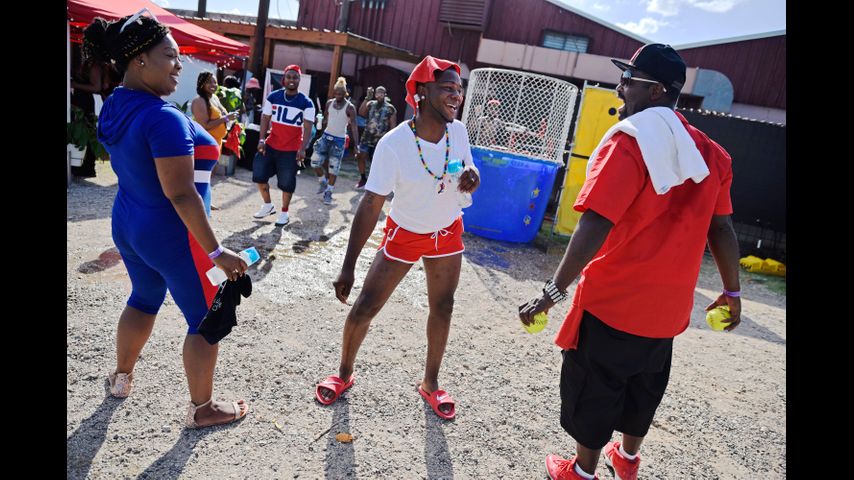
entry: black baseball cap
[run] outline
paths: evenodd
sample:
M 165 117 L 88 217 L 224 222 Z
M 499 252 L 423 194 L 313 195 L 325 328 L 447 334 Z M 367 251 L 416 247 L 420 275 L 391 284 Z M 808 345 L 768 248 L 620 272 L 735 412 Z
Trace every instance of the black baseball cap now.
M 647 44 L 638 49 L 628 63 L 615 59 L 610 59 L 621 71 L 630 68 L 643 72 L 660 82 L 669 90 L 681 91 L 686 79 L 686 63 L 670 45 L 660 44 Z

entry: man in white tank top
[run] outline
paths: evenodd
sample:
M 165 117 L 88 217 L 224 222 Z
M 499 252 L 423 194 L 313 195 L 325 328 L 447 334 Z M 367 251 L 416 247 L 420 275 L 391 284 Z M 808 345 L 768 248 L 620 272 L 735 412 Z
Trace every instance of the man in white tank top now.
M 459 192 L 473 192 L 480 183 L 479 173 L 474 167 L 465 124 L 455 119 L 462 102 L 462 88 L 458 64 L 428 56 L 415 69 L 407 82 L 407 100 L 416 110 L 416 117 L 396 127 L 379 140 L 364 195 L 354 217 L 345 259 L 338 278 L 333 284 L 337 298 L 345 304 L 353 286 L 356 260 L 375 227 L 386 198 L 393 190 L 395 195 L 387 219 L 384 237 L 364 282 L 361 292 L 349 312 L 344 326 L 342 350 L 338 374 L 327 377 L 316 386 L 315 397 L 323 405 L 330 405 L 352 385 L 355 358 L 371 322 L 414 263 L 422 258 L 426 277 L 429 312 L 427 323 L 427 356 L 423 379 L 419 381 L 417 390 L 440 418 L 450 420 L 456 416 L 455 400 L 439 387 L 438 376 L 449 333 L 455 293 L 459 280 L 463 249 L 462 234 L 463 230 Z M 447 172 L 450 159 L 461 160 L 467 165 L 458 181 L 452 181 Z
M 334 98 L 329 100 L 325 105 L 321 137 L 315 142 L 311 165 L 319 178 L 318 194 L 324 193 L 323 203 L 327 205 L 332 204 L 332 195 L 341 164 L 345 148 L 346 128 L 350 125 L 352 145 L 358 145 L 359 138 L 355 107 L 346 99 L 347 91 L 345 77 L 339 77 L 334 87 Z M 328 167 L 324 170 L 323 165 L 328 159 Z

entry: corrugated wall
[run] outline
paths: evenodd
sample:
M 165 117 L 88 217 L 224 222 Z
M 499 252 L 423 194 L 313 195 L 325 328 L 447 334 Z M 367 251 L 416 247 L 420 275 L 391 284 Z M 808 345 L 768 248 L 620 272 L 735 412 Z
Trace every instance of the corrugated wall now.
M 483 37 L 504 41 L 539 46 L 542 41 L 542 30 L 551 30 L 572 35 L 583 36 L 590 39 L 587 53 L 625 58 L 629 58 L 643 44 L 639 41 L 602 25 L 542 0 L 495 0 L 492 6 L 490 22 Z
M 413 52 L 418 56 L 430 55 L 454 61 L 461 61 L 470 66 L 474 65 L 481 32 L 456 28 L 449 29 L 447 25 L 439 22 L 440 0 L 388 0 L 385 4 L 385 8 L 370 8 L 372 2 L 355 1 L 350 5 L 349 32 Z M 297 23 L 301 27 L 335 29 L 340 9 L 334 0 L 314 0 L 301 3 Z M 357 70 L 369 65 L 364 63 L 358 63 Z
M 733 84 L 734 94 L 734 102 L 784 109 L 786 108 L 786 35 L 682 50 L 678 51 L 689 66 L 697 66 L 718 71 L 726 75 Z
M 449 27 L 439 22 L 441 0 L 385 0 L 385 8 L 370 8 L 372 2 L 352 2 L 349 23 L 351 32 L 413 52 L 420 56 L 428 54 L 455 61 L 461 61 L 474 68 L 481 32 Z M 484 38 L 538 46 L 542 40 L 543 30 L 551 30 L 590 38 L 588 53 L 628 59 L 642 45 L 640 41 L 543 0 L 492 0 L 487 27 L 483 34 Z M 786 109 L 786 36 L 782 36 L 696 48 L 680 51 L 688 66 L 716 70 L 726 75 L 734 85 L 734 102 Z M 334 29 L 340 12 L 335 0 L 314 0 L 301 2 L 297 25 L 304 27 Z M 357 70 L 371 65 L 372 59 L 362 57 L 357 62 Z

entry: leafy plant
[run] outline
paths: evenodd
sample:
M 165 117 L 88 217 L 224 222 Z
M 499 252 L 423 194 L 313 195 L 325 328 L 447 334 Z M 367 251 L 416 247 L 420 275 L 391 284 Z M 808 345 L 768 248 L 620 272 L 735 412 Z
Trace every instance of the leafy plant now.
M 225 108 L 230 112 L 238 110 L 242 104 L 242 97 L 241 90 L 236 88 L 229 88 L 219 85 L 217 88 L 216 94 Z
M 87 113 L 77 106 L 72 105 L 72 121 L 67 124 L 67 143 L 73 145 L 79 149 L 90 148 L 96 158 L 103 158 L 107 156 L 107 152 L 97 137 L 96 119 L 94 114 Z
M 182 111 L 185 115 L 188 114 L 188 109 L 190 100 L 186 100 L 183 104 L 179 104 L 175 101 L 171 102 L 175 105 L 175 107 Z

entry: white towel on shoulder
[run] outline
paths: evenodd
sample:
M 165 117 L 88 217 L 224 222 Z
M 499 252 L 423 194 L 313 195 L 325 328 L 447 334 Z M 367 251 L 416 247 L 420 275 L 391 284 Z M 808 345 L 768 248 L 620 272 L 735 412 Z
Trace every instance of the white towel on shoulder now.
M 621 131 L 634 137 L 637 141 L 655 191 L 660 195 L 667 193 L 672 187 L 680 185 L 689 178 L 699 184 L 710 172 L 694 141 L 672 109 L 665 107 L 652 107 L 641 111 L 617 123 L 608 130 L 589 158 L 587 169 L 588 176 L 593 162 L 602 146 L 617 132 Z

